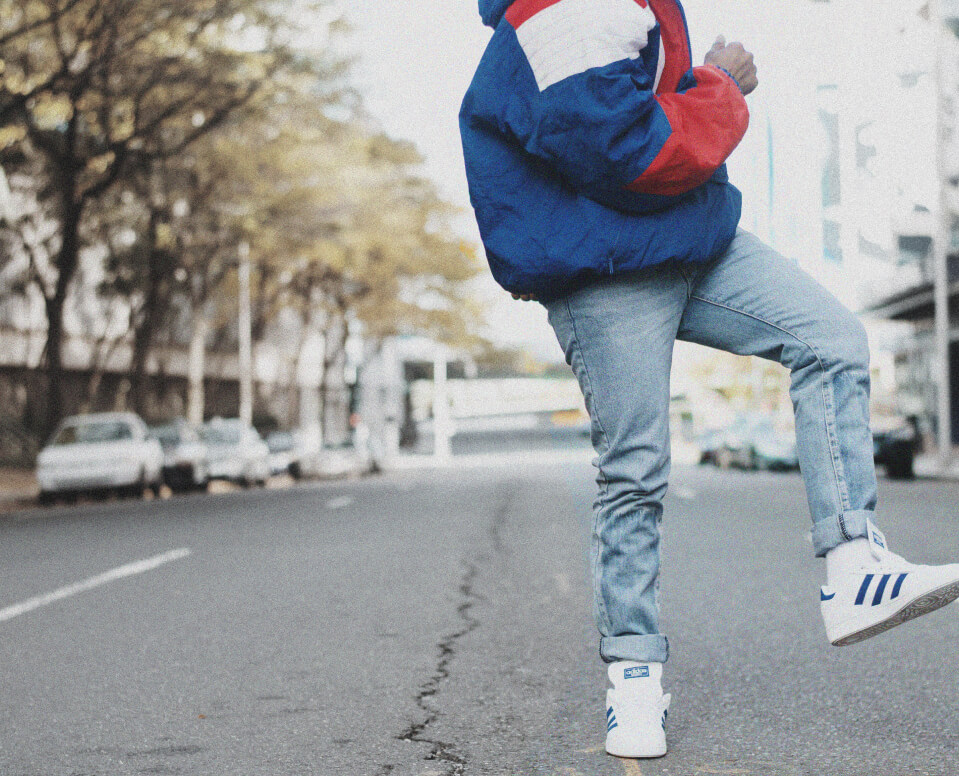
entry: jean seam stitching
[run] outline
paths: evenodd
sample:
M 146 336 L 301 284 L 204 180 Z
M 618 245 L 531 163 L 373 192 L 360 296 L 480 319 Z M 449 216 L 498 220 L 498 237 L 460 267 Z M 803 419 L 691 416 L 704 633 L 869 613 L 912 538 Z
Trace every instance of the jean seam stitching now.
M 821 376 L 821 390 L 824 410 L 829 414 L 830 408 L 826 395 L 826 369 L 822 358 L 815 347 L 797 335 L 756 315 L 698 295 L 693 294 L 690 298 L 745 316 L 771 327 L 793 338 L 808 348 L 814 355 L 819 365 Z M 837 466 L 838 452 L 835 448 L 833 438 L 827 418 L 825 430 L 839 498 L 839 509 L 838 519 L 840 530 L 846 542 L 850 539 L 846 530 L 842 515 L 849 502 L 848 495 L 845 491 L 845 479 L 840 474 L 841 463 Z
M 602 435 L 607 452 L 610 447 L 609 437 L 600 419 L 590 374 L 579 338 L 577 328 L 568 297 L 564 301 L 571 330 L 572 344 L 582 364 L 587 389 L 591 397 L 591 402 L 594 408 L 595 421 Z M 598 591 L 597 600 L 604 621 L 605 629 L 608 633 L 612 628 L 611 622 L 602 589 L 602 580 L 595 582 Z M 605 507 L 608 494 L 608 481 L 601 464 L 601 455 L 597 454 L 597 468 L 603 483 L 598 513 Z M 592 572 L 595 578 L 600 565 L 597 551 L 592 559 L 593 565 Z M 594 515 L 593 532 L 597 534 L 598 522 L 597 517 Z
M 684 264 L 679 264 L 679 272 L 685 282 L 686 290 L 686 294 L 685 294 L 687 303 L 691 299 L 693 292 L 693 285 L 691 275 Z

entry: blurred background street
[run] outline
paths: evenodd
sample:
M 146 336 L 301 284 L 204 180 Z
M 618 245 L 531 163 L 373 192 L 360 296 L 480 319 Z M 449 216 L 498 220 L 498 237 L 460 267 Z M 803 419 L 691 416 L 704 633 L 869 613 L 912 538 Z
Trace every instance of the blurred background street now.
M 560 432 L 554 442 L 523 432 L 466 440 L 448 467 L 411 469 L 356 481 L 15 513 L 0 519 L 0 769 L 4 775 L 195 773 L 265 774 L 563 774 L 682 774 L 953 776 L 959 748 L 954 716 L 959 699 L 954 660 L 959 620 L 950 608 L 860 645 L 840 650 L 826 644 L 818 609 L 821 562 L 812 559 L 803 486 L 795 473 L 750 473 L 679 465 L 667 500 L 663 599 L 665 624 L 673 649 L 665 683 L 674 694 L 668 759 L 638 764 L 612 759 L 602 751 L 604 677 L 590 611 L 584 546 L 593 487 L 590 453 L 576 433 Z M 899 550 L 925 562 L 945 562 L 959 555 L 958 484 L 881 481 L 882 525 Z M 4 620 L 4 607 L 179 548 L 189 555 Z
M 357 774 L 375 776 L 666 774 L 957 776 L 959 679 L 954 665 L 959 619 L 952 608 L 845 651 L 827 647 L 817 607 L 822 563 L 812 560 L 786 371 L 776 364 L 676 343 L 669 410 L 674 471 L 667 503 L 664 616 L 672 642 L 670 756 L 660 763 L 621 763 L 602 754 L 601 713 L 605 679 L 591 617 L 584 548 L 594 487 L 584 402 L 539 304 L 517 303 L 491 280 L 468 198 L 457 124 L 458 107 L 491 33 L 480 24 L 475 0 L 192 0 L 0 0 L 0 776 L 112 776 L 116 774 Z M 750 130 L 728 165 L 744 200 L 741 224 L 812 275 L 864 320 L 871 350 L 871 421 L 884 527 L 895 549 L 923 563 L 955 561 L 959 548 L 959 1 L 686 0 L 695 62 L 721 33 L 755 53 L 761 87 L 749 98 Z

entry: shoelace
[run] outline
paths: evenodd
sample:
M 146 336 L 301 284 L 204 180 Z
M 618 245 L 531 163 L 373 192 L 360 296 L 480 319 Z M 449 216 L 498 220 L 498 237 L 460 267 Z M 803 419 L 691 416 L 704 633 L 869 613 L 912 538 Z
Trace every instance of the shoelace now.
M 904 571 L 912 571 L 920 567 L 907 561 L 900 556 L 888 550 L 873 548 L 872 553 L 875 563 L 871 564 L 862 563 L 859 570 L 866 573 L 894 573 Z

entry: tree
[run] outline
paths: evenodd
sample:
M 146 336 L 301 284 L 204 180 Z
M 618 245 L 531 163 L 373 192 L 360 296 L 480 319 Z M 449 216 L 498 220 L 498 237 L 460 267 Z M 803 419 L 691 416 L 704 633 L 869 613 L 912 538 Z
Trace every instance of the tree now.
M 99 300 L 116 314 L 129 314 L 133 406 L 144 410 L 149 359 L 163 337 L 190 339 L 189 413 L 195 421 L 203 416 L 204 349 L 209 330 L 223 343 L 230 341 L 234 258 L 241 241 L 251 244 L 254 263 L 254 336 L 262 340 L 282 310 L 296 310 L 300 321 L 297 355 L 310 332 L 322 332 L 326 341 L 323 395 L 327 396 L 351 330 L 376 339 L 413 330 L 464 346 L 475 342 L 479 312 L 468 297 L 468 284 L 480 265 L 449 227 L 454 213 L 418 171 L 422 161 L 412 146 L 377 133 L 343 83 L 344 65 L 322 52 L 305 52 L 287 20 L 326 2 L 255 0 L 200 0 L 187 4 L 155 0 L 0 0 L 0 161 L 30 185 L 31 213 L 2 230 L 18 251 L 19 283 L 42 296 L 46 317 L 47 429 L 57 420 L 62 407 L 64 310 L 83 255 L 106 256 Z M 100 335 L 102 355 L 117 344 Z
M 258 204 L 247 213 L 255 266 L 254 333 L 258 340 L 281 308 L 299 310 L 303 335 L 315 328 L 322 332 L 325 345 L 321 390 L 322 418 L 331 393 L 344 391 L 336 382 L 348 337 L 356 328 L 375 340 L 399 333 L 422 333 L 455 345 L 472 346 L 482 339 L 475 333 L 483 316 L 469 296 L 469 282 L 482 269 L 472 251 L 449 227 L 454 210 L 439 197 L 432 183 L 415 174 L 423 159 L 409 143 L 398 142 L 370 129 L 359 117 L 337 122 L 315 111 L 309 103 L 293 102 L 280 112 L 257 145 L 258 151 L 248 159 L 250 188 L 245 200 Z
M 242 109 L 255 103 L 280 68 L 299 66 L 279 38 L 283 23 L 275 3 L 264 0 L 195 0 L 186 4 L 165 0 L 0 0 L 0 132 L 6 146 L 0 163 L 25 154 L 41 159 L 43 200 L 50 218 L 57 223 L 57 240 L 45 272 L 36 271 L 30 278 L 43 294 L 47 321 L 46 363 L 48 378 L 47 429 L 58 420 L 62 396 L 64 307 L 79 264 L 84 220 L 89 207 L 133 169 L 148 170 L 159 160 L 174 158 Z

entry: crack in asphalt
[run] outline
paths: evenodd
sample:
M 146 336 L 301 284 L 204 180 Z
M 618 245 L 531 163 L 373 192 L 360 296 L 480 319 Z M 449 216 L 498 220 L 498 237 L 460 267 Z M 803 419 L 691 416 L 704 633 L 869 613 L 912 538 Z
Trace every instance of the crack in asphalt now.
M 472 616 L 471 611 L 478 599 L 474 590 L 474 582 L 478 572 L 477 566 L 470 562 L 460 583 L 458 590 L 462 600 L 457 609 L 457 614 L 463 622 L 463 626 L 447 636 L 438 644 L 439 660 L 432 676 L 421 688 L 415 699 L 417 704 L 426 714 L 425 718 L 410 725 L 403 733 L 398 736 L 399 740 L 430 744 L 431 749 L 426 759 L 448 763 L 447 776 L 460 776 L 465 772 L 466 759 L 457 752 L 455 745 L 425 736 L 425 730 L 439 718 L 439 712 L 430 706 L 428 699 L 436 695 L 441 685 L 450 675 L 450 664 L 455 654 L 455 648 L 458 641 L 479 626 L 479 620 Z
M 459 752 L 455 744 L 427 736 L 427 729 L 440 718 L 440 712 L 429 704 L 429 699 L 436 695 L 444 682 L 450 678 L 452 661 L 456 654 L 456 648 L 459 641 L 477 628 L 482 623 L 472 613 L 474 606 L 484 599 L 476 592 L 475 583 L 481 566 L 489 563 L 504 550 L 501 534 L 513 493 L 513 487 L 506 487 L 504 499 L 495 513 L 487 533 L 490 550 L 477 555 L 474 560 L 465 564 L 465 570 L 458 586 L 460 601 L 455 612 L 463 624 L 438 643 L 438 662 L 432 675 L 421 687 L 415 699 L 416 703 L 425 714 L 423 719 L 410 725 L 397 739 L 403 741 L 422 743 L 429 745 L 430 749 L 424 760 L 444 762 L 447 766 L 444 776 L 461 776 L 465 773 L 467 761 L 464 755 Z M 394 766 L 386 764 L 381 771 L 381 776 L 385 776 L 391 772 Z

